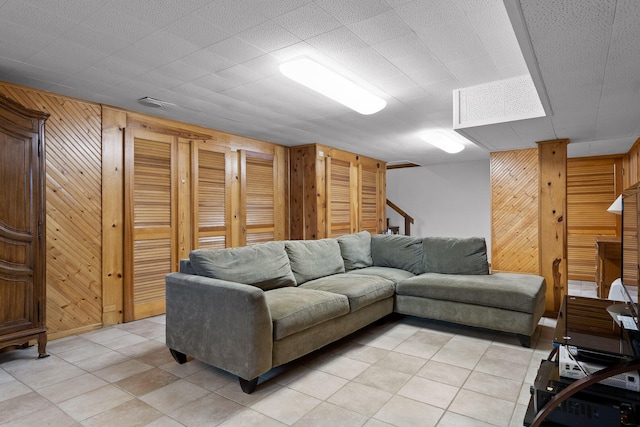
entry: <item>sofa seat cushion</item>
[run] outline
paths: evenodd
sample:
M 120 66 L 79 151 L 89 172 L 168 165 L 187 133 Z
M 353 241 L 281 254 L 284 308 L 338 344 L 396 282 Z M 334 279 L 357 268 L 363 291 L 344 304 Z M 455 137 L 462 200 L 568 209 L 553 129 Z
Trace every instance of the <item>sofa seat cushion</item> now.
M 407 279 L 397 284 L 395 292 L 399 295 L 413 296 L 499 308 L 527 313 L 533 313 L 539 301 L 544 298 L 546 284 L 543 277 L 530 274 L 508 273 L 496 273 L 488 275 L 454 275 L 434 273 L 424 273 L 424 274 Z
M 394 296 L 395 285 L 393 281 L 378 276 L 368 275 L 361 275 L 353 273 L 344 273 L 321 278 L 307 282 L 299 287 L 306 289 L 311 289 L 330 292 L 343 295 L 347 297 L 349 302 L 350 310 L 352 312 L 376 302 Z
M 274 340 L 278 340 L 326 321 L 349 313 L 349 301 L 345 295 L 318 290 L 287 287 L 275 289 L 265 292 L 266 301 L 270 311 L 273 324 L 273 330 Z
M 390 267 L 377 267 L 374 266 L 370 267 L 362 268 L 348 272 L 346 274 L 372 275 L 382 277 L 391 281 L 397 283 L 405 279 L 416 276 L 414 274 L 408 271 L 396 268 Z

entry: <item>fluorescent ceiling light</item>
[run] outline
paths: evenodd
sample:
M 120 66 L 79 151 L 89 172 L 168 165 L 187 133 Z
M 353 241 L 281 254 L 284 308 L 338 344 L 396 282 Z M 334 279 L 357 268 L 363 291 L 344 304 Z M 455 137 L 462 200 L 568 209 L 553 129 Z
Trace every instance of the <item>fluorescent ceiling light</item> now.
M 466 147 L 461 143 L 455 140 L 454 137 L 447 135 L 444 131 L 436 130 L 431 130 L 429 131 L 425 131 L 421 133 L 421 137 L 427 142 L 436 147 L 448 153 L 453 154 L 460 152 Z
M 377 112 L 383 109 L 386 105 L 386 101 L 362 88 L 344 77 L 308 58 L 300 58 L 279 65 L 280 71 L 287 77 L 307 87 L 364 115 L 369 115 Z

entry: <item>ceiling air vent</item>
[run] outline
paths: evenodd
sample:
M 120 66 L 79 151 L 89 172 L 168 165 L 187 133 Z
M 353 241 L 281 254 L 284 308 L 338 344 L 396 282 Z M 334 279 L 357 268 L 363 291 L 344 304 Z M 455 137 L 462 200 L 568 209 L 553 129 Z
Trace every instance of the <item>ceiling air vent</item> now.
M 162 108 L 166 106 L 171 106 L 175 105 L 175 104 L 157 99 L 150 97 L 145 97 L 138 99 L 138 101 L 142 105 L 154 108 Z

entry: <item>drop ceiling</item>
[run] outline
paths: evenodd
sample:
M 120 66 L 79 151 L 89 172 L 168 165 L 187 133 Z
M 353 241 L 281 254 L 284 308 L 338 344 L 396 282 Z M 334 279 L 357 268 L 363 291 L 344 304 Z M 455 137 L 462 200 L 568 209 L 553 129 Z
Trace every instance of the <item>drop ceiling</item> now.
M 0 80 L 291 146 L 316 142 L 394 162 L 411 161 L 422 165 L 487 159 L 488 152 L 533 147 L 538 140 L 570 138 L 569 156 L 625 153 L 640 135 L 640 25 L 640 2 L 633 0 L 414 0 L 0 0 Z M 548 116 L 460 129 L 467 138 L 465 150 L 457 154 L 445 153 L 419 139 L 420 132 L 430 129 L 453 130 L 453 90 L 530 74 Z M 383 97 L 388 106 L 380 112 L 366 117 L 310 91 L 282 76 L 277 68 L 282 61 L 301 56 L 314 58 Z M 136 100 L 148 96 L 169 103 L 162 108 L 142 105 Z

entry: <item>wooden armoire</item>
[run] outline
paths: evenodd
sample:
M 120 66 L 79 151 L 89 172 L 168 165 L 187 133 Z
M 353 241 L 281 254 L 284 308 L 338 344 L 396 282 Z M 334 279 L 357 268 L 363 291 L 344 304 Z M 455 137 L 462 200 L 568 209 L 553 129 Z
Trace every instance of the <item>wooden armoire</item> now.
M 290 239 L 318 239 L 338 236 L 366 230 L 373 234 L 380 233 L 386 228 L 385 212 L 386 200 L 386 162 L 318 144 L 291 147 L 290 152 L 291 228 Z
M 38 357 L 45 357 L 47 340 L 45 318 L 46 298 L 45 180 L 44 123 L 49 114 L 28 109 L 0 94 L 0 348 L 28 346 L 30 340 L 38 340 Z

